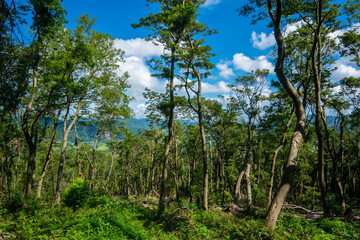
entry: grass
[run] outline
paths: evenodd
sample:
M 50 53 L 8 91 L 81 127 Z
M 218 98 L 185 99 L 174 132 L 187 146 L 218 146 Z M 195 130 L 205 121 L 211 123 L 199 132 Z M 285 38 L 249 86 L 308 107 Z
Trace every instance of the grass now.
M 58 207 L 37 206 L 11 213 L 4 208 L 0 208 L 0 233 L 10 233 L 18 239 L 360 239 L 360 225 L 356 222 L 348 222 L 337 219 L 325 218 L 315 221 L 308 221 L 300 217 L 294 217 L 294 213 L 283 213 L 276 228 L 272 230 L 265 230 L 263 226 L 264 222 L 263 213 L 255 213 L 251 211 L 245 214 L 236 216 L 216 210 L 207 212 L 197 209 L 194 205 L 186 203 L 185 204 L 168 207 L 161 220 L 156 218 L 156 209 L 145 208 L 138 204 L 122 200 L 116 200 L 103 197 L 89 200 L 85 206 L 76 210 L 64 206 Z

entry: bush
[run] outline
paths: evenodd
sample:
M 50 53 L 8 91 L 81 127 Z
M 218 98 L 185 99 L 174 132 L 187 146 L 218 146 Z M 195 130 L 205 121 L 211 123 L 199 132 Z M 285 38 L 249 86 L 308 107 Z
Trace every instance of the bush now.
M 77 179 L 76 179 L 74 184 L 73 184 L 68 188 L 66 189 L 64 194 L 63 201 L 65 205 L 73 208 L 74 209 L 81 207 L 86 203 L 90 195 L 90 190 L 88 186 L 85 181 L 79 178 Z

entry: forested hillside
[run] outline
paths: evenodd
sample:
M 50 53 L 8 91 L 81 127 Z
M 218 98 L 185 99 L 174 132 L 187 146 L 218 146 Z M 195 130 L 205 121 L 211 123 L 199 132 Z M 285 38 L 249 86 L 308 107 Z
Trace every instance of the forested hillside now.
M 100 124 L 92 122 L 83 121 L 78 123 L 76 131 L 71 131 L 69 135 L 70 143 L 71 144 L 75 143 L 75 139 L 77 138 L 76 133 L 77 133 L 79 138 L 85 143 L 89 144 L 94 142 Z M 125 120 L 126 122 L 126 126 L 131 133 L 136 134 L 143 130 L 149 129 L 149 121 L 146 119 L 129 118 Z M 109 131 L 105 131 L 102 136 L 104 143 L 117 139 L 122 140 L 122 134 L 113 134 Z M 57 134 L 60 139 L 62 136 L 62 131 L 64 124 L 60 123 L 57 127 Z M 123 125 L 123 121 L 120 122 L 122 123 L 118 123 L 119 125 Z
M 61 0 L 0 1 L 0 239 L 318 239 L 360 239 L 360 2 L 356 0 L 297 0 L 291 1 L 257 0 L 237 1 L 237 8 L 230 13 L 249 20 L 249 24 L 266 26 L 268 33 L 252 39 L 255 47 L 266 48 L 261 43 L 270 45 L 271 49 L 267 55 L 252 59 L 241 53 L 235 54 L 233 60 L 213 61 L 217 53 L 212 49 L 211 40 L 219 32 L 203 22 L 204 9 L 226 1 L 184 0 L 143 0 L 148 12 L 131 24 L 134 30 L 144 34 L 142 39 L 135 39 L 136 44 L 126 44 L 97 27 L 95 17 L 85 14 L 78 16 L 74 27 L 69 22 Z M 132 11 L 120 0 L 121 11 Z M 145 42 L 146 49 L 138 52 L 137 45 Z M 231 25 L 234 32 L 246 21 Z M 130 104 L 140 101 L 136 108 Z M 143 58 L 131 56 L 134 52 Z M 146 83 L 139 93 L 142 81 Z

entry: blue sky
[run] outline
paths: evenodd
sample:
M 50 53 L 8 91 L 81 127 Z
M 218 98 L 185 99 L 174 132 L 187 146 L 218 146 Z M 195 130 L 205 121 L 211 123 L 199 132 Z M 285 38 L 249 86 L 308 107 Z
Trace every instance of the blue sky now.
M 208 37 L 205 42 L 211 46 L 216 56 L 211 59 L 215 67 L 210 78 L 205 81 L 203 97 L 218 98 L 218 95 L 230 94 L 226 84 L 233 81 L 235 77 L 260 68 L 267 68 L 273 71 L 274 59 L 271 54 L 275 41 L 270 29 L 266 28 L 266 22 L 261 22 L 255 25 L 250 24 L 251 19 L 246 17 L 238 16 L 236 9 L 240 7 L 242 1 L 232 0 L 207 0 L 206 4 L 200 9 L 199 21 L 207 24 L 209 28 L 217 30 L 218 34 Z M 133 29 L 130 24 L 138 22 L 140 18 L 147 16 L 150 12 L 157 12 L 157 8 L 151 5 L 147 8 L 145 0 L 93 0 L 63 0 L 63 7 L 67 10 L 68 28 L 73 29 L 75 25 L 75 19 L 86 13 L 91 17 L 96 17 L 95 29 L 109 34 L 116 38 L 116 45 L 126 52 L 125 57 L 126 63 L 121 65 L 122 71 L 127 71 L 130 75 L 129 83 L 132 86 L 127 93 L 135 98 L 131 105 L 137 118 L 144 118 L 145 102 L 142 93 L 146 87 L 156 91 L 165 91 L 165 82 L 151 76 L 151 71 L 145 62 L 147 58 L 159 56 L 162 52 L 162 48 L 154 46 L 143 39 L 150 33 L 144 29 Z M 337 61 L 338 70 L 332 75 L 335 82 L 348 74 L 360 77 L 360 70 L 346 58 L 342 58 Z M 297 28 L 293 26 L 287 26 L 288 32 Z M 267 88 L 265 94 L 269 93 L 271 89 Z M 275 78 L 274 74 L 269 77 Z

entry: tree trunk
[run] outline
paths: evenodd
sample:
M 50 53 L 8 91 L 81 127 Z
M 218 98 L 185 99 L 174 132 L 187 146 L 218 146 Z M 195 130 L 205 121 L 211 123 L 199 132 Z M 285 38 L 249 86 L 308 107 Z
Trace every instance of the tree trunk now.
M 106 182 L 107 182 L 108 185 L 110 181 L 110 177 L 112 172 L 113 167 L 114 159 L 116 155 L 116 153 L 114 153 L 112 154 L 111 155 L 112 159 L 111 157 L 111 162 L 110 166 L 109 171 Z
M 246 173 L 247 187 L 248 203 L 249 206 L 252 206 L 252 200 L 251 183 L 250 175 L 251 169 L 251 165 L 249 162 L 246 167 Z
M 173 127 L 174 115 L 174 110 L 175 106 L 174 99 L 174 82 L 175 62 L 176 58 L 175 57 L 175 50 L 173 47 L 171 50 L 171 64 L 170 75 L 171 75 L 169 80 L 170 82 L 170 99 L 169 104 L 170 104 L 168 124 L 168 135 L 165 148 L 163 163 L 162 175 L 162 179 L 160 193 L 159 206 L 158 213 L 158 217 L 161 217 L 164 211 L 165 207 L 165 198 L 167 194 L 167 188 L 168 166 L 168 162 L 169 160 L 171 147 L 173 139 L 174 131 Z
M 89 175 L 89 179 L 91 192 L 94 192 L 94 185 L 96 185 L 92 182 L 94 182 L 95 170 L 94 165 L 96 161 L 96 150 L 97 144 L 101 134 L 101 131 L 97 131 L 94 142 L 92 152 L 92 164 L 90 164 Z
M 77 120 L 79 112 L 80 112 L 82 102 L 81 98 L 78 103 L 78 106 L 75 114 L 74 114 L 72 122 L 70 123 L 68 127 L 66 122 L 69 114 L 70 108 L 70 101 L 68 104 L 67 110 L 66 114 L 64 118 L 63 135 L 63 139 L 62 143 L 60 159 L 59 164 L 57 180 L 56 187 L 56 191 L 54 200 L 54 204 L 56 205 L 60 204 L 61 196 L 61 188 L 63 173 L 66 152 L 67 142 L 68 136 L 73 126 Z
M 281 32 L 282 5 L 282 1 L 276 1 L 276 14 L 274 14 L 271 0 L 267 0 L 268 7 L 268 11 L 274 25 L 274 33 L 278 48 L 278 56 L 275 69 L 276 74 L 280 82 L 288 94 L 292 99 L 297 118 L 297 123 L 292 138 L 287 162 L 279 189 L 268 209 L 265 225 L 266 228 L 270 228 L 276 225 L 277 220 L 280 212 L 290 190 L 292 186 L 295 173 L 296 164 L 295 160 L 302 143 L 305 132 L 305 111 L 300 96 L 293 86 L 285 76 L 283 68 L 285 56 L 285 41 Z
M 54 202 L 55 206 L 56 205 L 60 204 L 61 194 L 61 187 L 63 172 L 64 165 L 65 159 L 65 155 L 67 143 L 68 134 L 66 131 L 63 136 L 60 159 L 58 170 L 57 182 L 56 187 L 56 192 Z
M 179 201 L 180 201 L 179 180 L 179 176 L 178 155 L 178 147 L 176 138 L 176 136 L 174 140 L 175 144 L 175 153 L 174 160 L 175 166 L 174 175 L 174 179 L 176 191 L 176 200 Z
M 324 160 L 324 137 L 322 133 L 322 117 L 321 94 L 321 71 L 322 67 L 321 52 L 321 42 L 320 35 L 321 27 L 322 5 L 322 1 L 320 0 L 317 5 L 317 22 L 318 26 L 315 33 L 314 44 L 313 42 L 312 67 L 314 76 L 315 94 L 316 104 L 316 108 L 315 129 L 318 140 L 318 154 L 317 158 L 318 162 L 319 180 L 319 184 L 321 191 L 321 197 L 323 205 L 324 212 L 325 216 L 329 214 L 329 208 L 327 196 L 327 191 L 326 176 Z M 315 53 L 316 49 L 318 53 L 316 58 Z
M 50 159 L 52 152 L 53 145 L 56 134 L 56 131 L 59 124 L 59 118 L 61 111 L 59 111 L 57 116 L 54 122 L 54 125 L 52 133 L 48 151 L 46 157 L 42 172 L 40 176 L 40 178 L 38 182 L 37 194 L 37 198 L 40 199 L 41 195 L 42 186 L 43 182 L 46 172 Z
M 205 137 L 204 128 L 202 121 L 202 114 L 203 113 L 199 112 L 199 125 L 201 136 L 202 143 L 203 163 L 203 187 L 203 206 L 204 210 L 208 211 L 208 163 L 207 156 L 206 141 Z
M 291 114 L 291 115 L 285 126 L 282 137 L 278 146 L 275 150 L 274 153 L 273 162 L 272 160 L 271 174 L 269 186 L 268 195 L 268 202 L 267 207 L 269 207 L 271 202 L 272 196 L 272 191 L 274 179 L 275 169 L 277 157 L 279 152 L 283 146 L 286 140 L 286 134 L 291 123 L 295 112 L 293 107 Z
M 35 178 L 36 162 L 37 140 L 37 133 L 38 129 L 37 124 L 38 126 L 37 119 L 33 122 L 31 128 L 29 125 L 30 112 L 32 107 L 35 100 L 37 85 L 38 85 L 37 72 L 37 65 L 33 70 L 33 77 L 32 75 L 33 83 L 33 92 L 30 99 L 26 109 L 22 117 L 22 130 L 24 134 L 25 139 L 29 149 L 28 162 L 26 171 L 24 187 L 25 199 L 29 200 L 32 196 L 32 191 L 34 183 Z
M 339 174 L 338 166 L 338 162 L 344 162 L 344 131 L 345 119 L 343 115 L 341 115 L 340 132 L 340 149 L 338 154 L 338 158 L 340 158 L 335 162 L 335 166 L 333 166 L 334 170 L 334 176 L 336 180 L 338 189 L 339 198 L 341 210 L 341 213 L 344 214 L 346 210 L 345 195 L 341 180 Z
M 31 149 L 29 145 L 29 150 L 28 163 L 26 173 L 25 192 L 25 199 L 30 199 L 32 196 L 32 191 L 34 183 L 35 178 L 36 160 L 36 147 L 32 146 Z
M 195 72 L 196 71 L 197 72 L 198 78 L 198 91 L 197 95 L 198 109 L 198 118 L 199 124 L 198 122 L 201 139 L 202 148 L 203 168 L 203 209 L 207 211 L 208 209 L 208 167 L 207 150 L 205 134 L 202 115 L 202 111 L 201 92 L 201 79 L 200 75 L 195 69 L 194 65 L 193 67 Z
M 211 192 L 212 193 L 214 192 L 213 183 L 213 160 L 212 147 L 211 136 L 210 134 L 209 146 L 209 150 L 210 166 L 210 171 L 209 175 L 210 180 Z
M 249 116 L 247 132 L 247 141 L 245 158 L 244 162 L 242 166 L 242 169 L 239 175 L 235 189 L 234 203 L 237 204 L 240 197 L 241 186 L 241 182 L 244 175 L 244 174 L 247 170 L 248 165 L 250 165 L 251 168 L 251 164 L 249 162 L 250 157 L 251 141 L 251 125 L 252 117 Z M 248 196 L 248 202 L 250 202 L 249 195 Z M 249 180 L 251 179 L 246 179 Z

